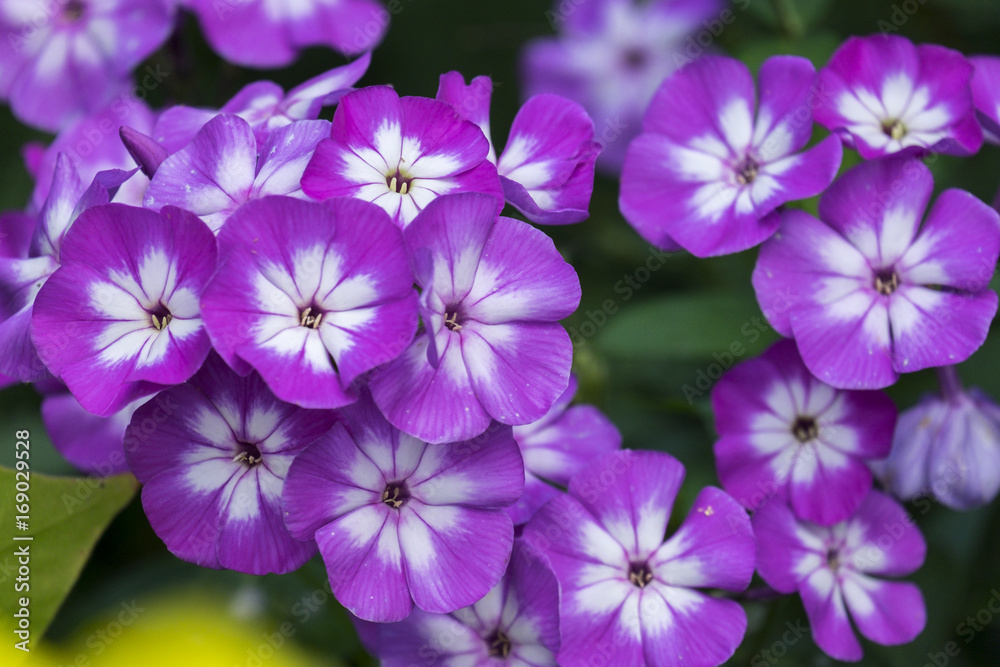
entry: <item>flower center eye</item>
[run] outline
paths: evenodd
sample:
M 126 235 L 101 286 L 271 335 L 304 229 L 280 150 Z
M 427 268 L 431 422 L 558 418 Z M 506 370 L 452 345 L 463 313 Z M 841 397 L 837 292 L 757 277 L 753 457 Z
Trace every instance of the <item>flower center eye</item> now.
M 740 185 L 746 185 L 754 182 L 758 175 L 760 166 L 756 160 L 748 156 L 736 167 L 735 174 L 735 180 Z
M 622 56 L 622 61 L 627 69 L 634 70 L 643 68 L 647 63 L 649 59 L 648 53 L 643 49 L 635 48 L 625 50 Z
M 907 134 L 907 129 L 900 119 L 889 119 L 882 122 L 882 130 L 885 135 L 897 141 L 901 140 Z
M 301 311 L 299 315 L 299 325 L 302 326 L 313 329 L 318 329 L 320 325 L 324 313 L 321 311 L 310 306 Z
M 829 568 L 834 571 L 838 569 L 840 565 L 840 555 L 839 550 L 835 547 L 831 547 L 827 549 L 826 557 L 826 561 Z
M 169 310 L 160 302 L 153 310 L 149 311 L 150 320 L 154 328 L 158 331 L 164 330 L 172 320 L 172 316 Z
M 252 467 L 262 461 L 262 456 L 258 447 L 252 443 L 244 441 L 238 441 L 233 460 L 235 462 L 242 463 L 248 467 Z
M 381 498 L 382 502 L 394 509 L 398 509 L 408 500 L 410 496 L 404 482 L 390 482 L 385 488 Z
M 412 179 L 405 177 L 397 170 L 394 174 L 388 175 L 386 178 L 386 184 L 390 191 L 403 195 L 407 195 Z
M 460 321 L 460 315 L 457 308 L 447 308 L 446 312 L 444 324 L 447 329 L 454 332 L 460 331 L 463 327 Z
M 499 657 L 506 658 L 510 656 L 512 645 L 511 641 L 508 637 L 499 627 L 492 635 L 485 640 L 489 648 L 489 655 L 492 657 Z
M 642 562 L 640 563 L 631 563 L 629 571 L 629 581 L 635 586 L 639 588 L 643 588 L 652 581 L 653 577 L 652 573 L 646 563 Z
M 811 417 L 807 417 L 799 416 L 793 424 L 791 431 L 799 442 L 804 444 L 818 437 L 818 425 L 815 419 Z
M 69 22 L 75 22 L 81 18 L 85 9 L 85 3 L 81 0 L 69 0 L 65 5 L 62 12 L 62 18 Z
M 898 275 L 892 270 L 880 271 L 876 273 L 874 285 L 875 289 L 881 294 L 886 295 L 891 295 L 899 286 L 899 282 Z

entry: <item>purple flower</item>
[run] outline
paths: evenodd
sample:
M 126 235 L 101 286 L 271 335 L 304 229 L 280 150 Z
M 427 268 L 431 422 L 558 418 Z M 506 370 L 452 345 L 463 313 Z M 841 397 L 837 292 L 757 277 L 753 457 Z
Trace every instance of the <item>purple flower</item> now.
M 558 583 L 542 558 L 521 540 L 515 540 L 510 564 L 503 579 L 482 599 L 449 615 L 415 611 L 403 622 L 378 625 L 378 654 L 383 667 L 410 667 L 416 655 L 426 667 L 444 667 L 458 664 L 521 667 L 556 667 L 555 656 L 559 648 Z
M 900 152 L 911 155 L 928 151 L 966 156 L 978 151 L 983 139 L 982 131 L 976 119 L 969 84 L 973 68 L 961 53 L 936 45 L 925 44 L 916 46 L 904 37 L 889 35 L 873 35 L 862 38 L 853 36 L 837 49 L 827 66 L 820 71 L 820 86 L 814 113 L 815 121 L 840 135 L 846 145 L 857 149 L 864 158 L 873 159 Z
M 388 25 L 388 14 L 376 0 L 245 0 L 185 0 L 185 4 L 197 15 L 205 36 L 211 47 L 225 59 L 236 64 L 258 68 L 276 68 L 291 64 L 303 49 L 310 46 L 325 46 L 345 54 L 357 54 L 371 49 L 381 40 Z
M 394 426 L 425 441 L 437 443 L 468 439 L 484 431 L 494 419 L 504 424 L 521 425 L 540 419 L 563 393 L 568 385 L 572 353 L 571 339 L 558 321 L 573 313 L 580 300 L 580 285 L 574 269 L 561 258 L 550 238 L 527 223 L 499 216 L 500 204 L 495 198 L 477 192 L 445 196 L 433 201 L 405 231 L 407 249 L 421 293 L 420 312 L 425 330 L 400 356 L 371 377 L 371 388 L 376 403 Z
M 86 410 L 107 417 L 142 395 L 153 393 L 160 386 L 184 382 L 200 367 L 211 347 L 202 323 L 198 297 L 216 268 L 216 241 L 208 228 L 198 218 L 181 209 L 167 208 L 161 214 L 121 204 L 109 204 L 86 209 L 67 232 L 61 248 L 61 266 L 50 276 L 36 296 L 31 322 L 31 338 L 44 365 L 65 383 Z
M 318 142 L 328 135 L 330 123 L 322 120 L 297 121 L 270 132 L 266 143 L 259 145 L 248 123 L 237 115 L 220 114 L 204 125 L 186 147 L 164 159 L 157 169 L 144 196 L 143 206 L 157 211 L 166 205 L 181 207 L 199 216 L 214 232 L 218 232 L 228 217 L 245 202 L 269 195 L 284 195 L 307 199 L 300 186 L 301 176 Z
M 513 432 L 521 451 L 525 467 L 525 488 L 521 498 L 508 510 L 516 526 L 525 523 L 549 500 L 559 495 L 559 491 L 548 482 L 567 486 L 571 478 L 593 460 L 604 454 L 620 448 L 622 439 L 618 429 L 599 409 L 591 405 L 570 405 L 578 386 L 576 377 L 571 375 L 568 387 L 552 407 L 541 419 L 526 425 L 514 427 Z
M 244 87 L 218 110 L 204 109 L 178 105 L 168 108 L 157 117 L 151 136 L 169 153 L 176 152 L 188 144 L 205 124 L 221 113 L 237 115 L 250 124 L 259 146 L 267 143 L 270 133 L 297 121 L 318 119 L 322 108 L 336 103 L 365 73 L 370 63 L 371 53 L 365 53 L 349 64 L 329 70 L 295 87 L 286 94 L 278 84 L 270 81 L 256 81 Z
M 64 458 L 75 467 L 86 473 L 106 476 L 129 472 L 124 450 L 124 435 L 135 410 L 149 399 L 146 395 L 132 402 L 105 418 L 89 413 L 69 391 L 46 394 L 41 405 L 41 414 L 45 428 L 55 447 Z
M 968 510 L 991 503 L 1000 491 L 1000 406 L 978 389 L 963 390 L 952 367 L 938 369 L 946 378 L 944 395 L 930 395 L 900 415 L 889 457 L 883 462 L 872 463 L 872 467 L 888 491 L 902 500 L 910 500 L 926 495 L 931 495 L 947 506 L 957 510 Z
M 320 143 L 302 178 L 302 189 L 317 200 L 335 196 L 355 197 L 378 204 L 402 227 L 408 225 L 429 203 L 442 194 L 469 191 L 491 193 L 502 203 L 503 197 L 495 166 L 487 160 L 489 143 L 479 128 L 459 115 L 453 107 L 441 101 L 418 97 L 400 97 L 389 87 L 373 86 L 352 92 L 343 97 L 334 115 L 331 138 Z
M 175 556 L 205 567 L 230 569 L 250 574 L 283 573 L 297 569 L 316 552 L 315 542 L 294 540 L 282 521 L 281 498 L 290 465 L 297 454 L 331 428 L 335 420 L 333 412 L 305 410 L 277 400 L 256 373 L 241 378 L 213 354 L 189 382 L 167 389 L 136 410 L 126 433 L 128 463 L 136 478 L 144 484 L 141 503 L 153 529 Z M 155 425 L 149 433 L 145 426 L 149 421 Z
M 504 509 L 520 495 L 523 485 L 523 465 L 509 427 L 498 426 L 476 440 L 431 446 L 388 425 L 367 396 L 342 410 L 343 421 L 301 454 L 291 466 L 284 496 L 285 519 L 291 533 L 300 539 L 316 539 L 325 562 L 334 596 L 350 611 L 364 620 L 384 622 L 403 620 L 415 607 L 433 613 L 449 613 L 478 601 L 499 582 L 507 566 L 513 539 L 513 526 Z
M 837 138 L 829 137 L 814 147 L 798 154 L 811 137 L 812 125 L 810 114 L 816 71 L 807 59 L 791 56 L 774 56 L 763 63 L 759 76 L 760 104 L 755 117 L 756 97 L 753 78 L 746 66 L 734 59 L 707 55 L 678 71 L 662 82 L 643 120 L 643 133 L 630 144 L 622 172 L 620 204 L 623 215 L 644 238 L 662 249 L 674 250 L 683 248 L 700 257 L 733 253 L 755 246 L 772 235 L 780 223 L 775 209 L 784 203 L 817 195 L 832 182 L 840 165 L 842 149 Z
M 790 502 L 797 517 L 828 526 L 852 516 L 872 486 L 872 476 L 866 464 L 868 460 L 884 458 L 889 454 L 896 417 L 895 405 L 883 392 L 840 391 L 814 378 L 803 363 L 792 340 L 782 340 L 759 357 L 737 365 L 719 380 L 711 393 L 719 439 L 714 446 L 719 477 L 723 487 L 750 510 L 755 510 L 775 495 Z
M 458 71 L 441 76 L 437 98 L 451 104 L 463 118 L 477 124 L 490 142 L 489 160 L 496 163 L 506 201 L 533 222 L 541 224 L 572 224 L 586 219 L 594 181 L 594 164 L 601 147 L 594 139 L 593 123 L 583 108 L 577 103 L 557 95 L 544 94 L 533 97 L 522 106 L 514 120 L 506 147 L 498 161 L 490 138 L 489 111 L 492 83 L 489 77 L 477 77 L 467 87 Z
M 51 145 L 42 152 L 31 172 L 36 181 L 30 204 L 39 210 L 48 196 L 59 155 L 63 154 L 69 158 L 82 183 L 90 183 L 99 172 L 110 170 L 133 170 L 136 163 L 119 138 L 119 128 L 124 125 L 145 133 L 153 130 L 154 114 L 144 103 L 135 98 L 120 97 L 95 113 L 77 121 L 59 133 Z M 115 193 L 114 202 L 139 206 L 149 181 L 145 174 L 136 173 Z
M 794 337 L 805 364 L 817 378 L 838 388 L 877 389 L 895 383 L 900 373 L 962 362 L 982 344 L 997 308 L 997 294 L 987 288 L 1000 252 L 1000 216 L 967 192 L 951 189 L 940 194 L 922 226 L 920 222 L 934 187 L 930 170 L 919 161 L 899 158 L 859 164 L 835 182 L 819 200 L 819 220 L 801 211 L 784 212 L 780 231 L 762 246 L 752 281 L 765 316 L 780 334 Z
M 973 65 L 974 71 L 970 83 L 976 114 L 983 130 L 985 140 L 991 143 L 1000 145 L 1000 57 L 994 56 L 978 56 L 969 58 L 969 62 Z
M 106 204 L 124 180 L 129 178 L 130 172 L 111 171 L 98 173 L 91 184 L 85 190 L 70 159 L 64 154 L 59 154 L 48 195 L 37 216 L 29 215 L 5 215 L 0 234 L 9 235 L 11 242 L 6 249 L 6 255 L 0 257 L 0 371 L 22 381 L 36 381 L 49 374 L 36 352 L 31 339 L 31 319 L 36 296 L 48 277 L 59 268 L 62 242 L 70 226 L 83 210 L 99 204 Z
M 25 123 L 53 132 L 60 130 L 76 119 L 99 110 L 116 96 L 127 94 L 130 86 L 129 72 L 160 46 L 173 29 L 174 0 L 66 0 L 62 2 L 3 0 L 0 4 L 0 31 L 6 36 L 0 43 L 0 98 L 9 100 L 14 114 Z
M 895 577 L 908 575 L 919 568 L 925 558 L 926 544 L 911 517 L 892 499 L 876 491 L 871 491 L 853 517 L 828 528 L 798 520 L 787 506 L 780 502 L 769 503 L 755 513 L 752 522 L 758 545 L 758 571 L 767 584 L 782 593 L 799 593 L 808 616 L 811 632 L 816 643 L 824 652 L 838 660 L 856 661 L 862 658 L 862 649 L 851 626 L 851 621 L 868 640 L 885 645 L 903 644 L 913 640 L 924 627 L 926 620 L 925 604 L 919 589 L 912 583 L 882 580 L 871 575 Z
M 754 569 L 754 540 L 746 511 L 723 491 L 708 486 L 699 493 L 686 520 L 670 538 L 664 541 L 671 509 L 684 476 L 684 468 L 675 458 L 663 453 L 622 450 L 601 457 L 571 479 L 568 495 L 561 495 L 544 506 L 527 525 L 523 534 L 527 542 L 545 553 L 559 581 L 561 592 L 560 615 L 562 646 L 557 662 L 567 667 L 587 666 L 591 657 L 600 654 L 608 664 L 625 667 L 660 667 L 681 664 L 697 667 L 720 665 L 733 654 L 745 634 L 747 618 L 739 603 L 702 593 L 697 588 L 743 591 L 750 582 Z
M 692 42 L 691 35 L 711 19 L 721 25 L 717 17 L 725 6 L 717 0 L 653 0 L 649 2 L 630 0 L 578 0 L 572 3 L 553 1 L 554 11 L 546 13 L 560 33 L 558 38 L 539 39 L 528 45 L 521 60 L 526 98 L 542 93 L 556 93 L 580 103 L 595 121 L 604 147 L 597 166 L 611 173 L 620 171 L 627 144 L 639 133 L 642 116 L 655 91 L 666 76 L 691 59 L 687 39 L 699 55 L 705 50 Z
M 358 376 L 398 356 L 411 340 L 417 325 L 416 296 L 400 233 L 380 208 L 358 200 L 337 198 L 322 204 L 285 197 L 267 197 L 244 204 L 229 218 L 219 235 L 221 266 L 202 296 L 205 324 L 215 349 L 235 370 L 256 369 L 279 399 L 308 408 L 335 408 L 356 400 L 349 386 Z

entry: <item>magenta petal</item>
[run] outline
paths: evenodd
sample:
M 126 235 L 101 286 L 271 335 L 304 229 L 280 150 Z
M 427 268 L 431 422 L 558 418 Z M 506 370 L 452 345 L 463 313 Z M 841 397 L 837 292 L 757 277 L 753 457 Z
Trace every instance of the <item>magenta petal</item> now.
M 854 662 L 860 660 L 863 654 L 861 646 L 851 626 L 840 585 L 836 581 L 834 575 L 827 569 L 821 568 L 808 577 L 801 585 L 799 591 L 809 620 L 809 624 L 814 641 L 825 653 L 838 660 Z
M 843 592 L 846 604 L 858 629 L 867 638 L 882 645 L 898 645 L 913 641 L 926 625 L 926 607 L 920 590 L 914 584 L 903 582 L 878 581 L 864 577 L 854 577 L 844 581 Z
M 506 570 L 513 542 L 513 525 L 506 513 L 469 507 L 426 505 L 412 499 L 409 504 L 412 511 L 401 513 L 399 525 L 399 541 L 403 554 L 407 579 L 415 605 L 426 611 L 445 613 L 467 606 L 480 599 L 496 585 Z M 476 558 L 467 558 L 470 553 L 476 553 Z
M 717 599 L 698 592 L 661 586 L 651 586 L 643 591 L 639 607 L 642 611 L 642 639 L 645 662 L 639 664 L 662 666 L 681 664 L 688 666 L 713 667 L 721 664 L 730 658 L 743 640 L 747 625 L 746 613 L 738 603 L 731 600 Z
M 413 604 L 407 585 L 397 532 L 397 519 L 384 504 L 363 506 L 333 521 L 316 532 L 316 539 L 329 575 L 331 588 L 338 601 L 361 619 L 383 623 L 402 620 L 410 614 Z
M 775 499 L 756 510 L 752 519 L 752 526 L 757 542 L 757 565 L 758 573 L 769 586 L 782 593 L 791 593 L 795 591 L 800 578 L 796 571 L 798 565 L 807 553 L 808 546 L 813 546 L 811 541 L 807 547 L 803 531 L 791 510 L 781 499 Z
M 453 71 L 441 75 L 438 90 L 435 98 L 448 103 L 454 107 L 463 118 L 472 122 L 479 126 L 490 143 L 488 158 L 492 162 L 496 163 L 496 154 L 492 143 L 489 120 L 489 115 L 493 84 L 491 78 L 487 76 L 477 76 L 466 86 L 463 74 Z

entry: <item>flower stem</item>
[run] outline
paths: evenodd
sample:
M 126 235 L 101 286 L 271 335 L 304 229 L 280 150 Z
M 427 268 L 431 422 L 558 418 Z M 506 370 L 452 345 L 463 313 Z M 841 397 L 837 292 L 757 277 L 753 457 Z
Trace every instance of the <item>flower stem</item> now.
M 936 370 L 942 393 L 945 399 L 951 401 L 956 399 L 964 393 L 962 383 L 957 373 L 956 366 L 940 366 Z

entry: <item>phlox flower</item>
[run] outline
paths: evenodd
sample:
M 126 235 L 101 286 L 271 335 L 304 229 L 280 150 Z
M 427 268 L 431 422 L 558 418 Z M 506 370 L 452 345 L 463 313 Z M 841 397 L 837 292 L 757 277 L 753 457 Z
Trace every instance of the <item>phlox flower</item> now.
M 852 516 L 871 488 L 873 479 L 866 462 L 888 456 L 897 414 L 893 402 L 883 392 L 838 390 L 814 378 L 803 363 L 792 340 L 781 340 L 759 357 L 736 365 L 720 379 L 711 392 L 719 439 L 714 448 L 719 477 L 723 487 L 751 511 L 776 495 L 787 500 L 798 518 L 829 526 Z
M 371 49 L 379 42 L 388 26 L 388 12 L 375 0 L 218 0 L 181 0 L 198 18 L 203 32 L 211 47 L 226 60 L 240 65 L 258 68 L 276 68 L 291 64 L 303 49 L 310 46 L 325 46 L 345 54 L 357 54 Z
M 87 411 L 67 389 L 45 394 L 41 406 L 41 415 L 46 431 L 54 446 L 65 459 L 75 467 L 85 473 L 106 476 L 129 472 L 124 450 L 125 432 L 136 409 L 148 400 L 149 396 L 143 396 L 127 404 L 119 410 L 106 417 L 97 416 Z
M 926 621 L 925 603 L 919 589 L 914 584 L 877 578 L 883 576 L 898 577 L 910 574 L 920 567 L 926 554 L 926 543 L 911 517 L 892 499 L 877 491 L 871 491 L 853 516 L 832 526 L 824 527 L 798 519 L 783 502 L 768 503 L 755 513 L 752 522 L 758 545 L 758 572 L 767 584 L 782 593 L 799 593 L 807 614 L 811 633 L 818 647 L 836 660 L 859 661 L 863 651 L 850 622 L 869 640 L 886 646 L 911 642 L 922 630 Z
M 362 619 L 380 622 L 399 621 L 409 616 L 414 606 L 430 613 L 450 613 L 474 603 L 495 587 L 506 570 L 513 542 L 513 524 L 504 509 L 520 495 L 523 485 L 523 465 L 509 427 L 499 425 L 475 440 L 432 445 L 401 432 L 388 424 L 366 395 L 341 411 L 342 420 L 331 431 L 297 457 L 290 468 L 284 495 L 285 520 L 292 535 L 304 540 L 315 539 L 325 562 L 333 594 L 342 605 Z
M 359 376 L 399 355 L 411 340 L 417 325 L 417 299 L 400 232 L 380 208 L 359 200 L 339 198 L 323 203 L 273 196 L 249 201 L 232 214 L 219 234 L 221 266 L 202 296 L 205 325 L 216 350 L 236 370 L 256 369 L 279 399 L 310 408 L 336 408 L 356 400 L 351 385 Z
M 519 110 L 513 122 L 506 146 L 498 160 L 490 138 L 489 111 L 492 82 L 488 77 L 476 77 L 467 87 L 459 72 L 451 72 L 441 76 L 437 98 L 449 103 L 465 118 L 477 124 L 490 142 L 489 160 L 496 163 L 506 201 L 533 222 L 543 224 L 572 224 L 586 219 L 594 181 L 594 164 L 601 147 L 594 139 L 593 123 L 583 108 L 575 102 L 557 95 L 541 94 L 531 98 Z
M 793 337 L 807 367 L 818 379 L 837 388 L 878 389 L 894 383 L 901 373 L 962 362 L 983 344 L 997 307 L 997 294 L 988 288 L 1000 249 L 1000 215 L 969 193 L 953 189 L 941 193 L 921 225 L 934 186 L 930 170 L 918 160 L 895 158 L 863 163 L 848 171 L 825 192 L 819 202 L 819 219 L 799 210 L 783 212 L 780 231 L 762 246 L 752 280 L 764 315 L 779 333 Z
M 771 236 L 780 224 L 776 208 L 787 202 L 814 196 L 830 184 L 839 168 L 842 151 L 839 141 L 833 136 L 802 152 L 813 131 L 810 113 L 815 87 L 815 70 L 807 59 L 791 56 L 774 56 L 763 63 L 758 77 L 759 107 L 751 73 L 739 60 L 717 56 L 704 56 L 665 78 L 644 116 L 642 133 L 629 146 L 621 176 L 620 208 L 627 221 L 647 240 L 663 250 L 685 249 L 699 257 L 733 253 L 755 246 Z
M 525 488 L 521 498 L 508 509 L 515 525 L 526 523 L 540 507 L 560 493 L 552 483 L 565 487 L 573 476 L 593 460 L 620 447 L 622 440 L 621 434 L 612 422 L 595 406 L 582 404 L 571 405 L 578 388 L 577 378 L 571 375 L 568 387 L 542 418 L 529 424 L 513 427 L 513 433 L 521 451 L 525 466 Z
M 710 487 L 701 490 L 681 527 L 664 541 L 672 507 L 685 473 L 679 461 L 664 453 L 623 450 L 600 457 L 572 479 L 567 493 L 547 503 L 524 528 L 524 540 L 545 554 L 559 582 L 561 591 L 560 616 L 562 647 L 556 660 L 565 667 L 584 667 L 597 655 L 607 664 L 625 667 L 665 667 L 680 664 L 701 667 L 720 665 L 731 657 L 743 638 L 747 623 L 746 614 L 737 602 L 702 593 L 699 587 L 736 591 L 745 590 L 754 572 L 754 540 L 746 511 L 723 491 Z
M 983 142 L 983 133 L 976 119 L 969 83 L 973 68 L 961 53 L 941 46 L 930 44 L 915 45 L 904 37 L 884 34 L 850 38 L 840 46 L 819 74 L 819 93 L 814 113 L 815 121 L 837 133 L 847 145 L 858 150 L 865 159 L 873 159 L 896 153 L 912 155 L 930 151 L 947 154 L 964 155 L 975 153 Z
M 604 171 L 615 174 L 621 169 L 627 144 L 639 133 L 643 114 L 658 87 L 665 77 L 689 60 L 693 33 L 704 29 L 706 21 L 717 19 L 725 4 L 717 0 L 579 0 L 569 3 L 556 0 L 547 14 L 559 37 L 538 39 L 527 46 L 522 55 L 521 69 L 526 98 L 546 92 L 557 94 L 580 103 L 594 120 L 603 145 L 597 164 Z M 697 58 L 705 50 L 695 45 Z
M 175 4 L 173 0 L 65 0 L 58 2 L 43 0 L 1 0 L 0 5 L 0 30 L 5 36 L 0 43 L 0 99 L 8 100 L 15 115 L 25 123 L 53 132 L 59 131 L 71 122 L 96 111 L 130 90 L 130 71 L 159 47 L 172 32 Z
M 183 382 L 199 369 L 211 347 L 201 322 L 200 293 L 216 268 L 217 252 L 214 236 L 204 223 L 187 211 L 168 207 L 159 213 L 115 203 L 88 208 L 73 223 L 62 242 L 60 254 L 61 266 L 49 277 L 36 296 L 31 318 L 31 339 L 43 364 L 60 379 L 88 411 L 106 417 L 142 395 L 148 395 L 163 386 Z
M 975 56 L 968 59 L 974 70 L 970 83 L 976 114 L 982 128 L 985 140 L 996 145 L 1000 145 L 1000 57 L 994 56 Z
M 559 649 L 558 584 L 542 558 L 521 540 L 515 540 L 511 560 L 504 578 L 483 598 L 471 605 L 449 614 L 433 614 L 416 610 L 405 621 L 377 625 L 377 651 L 383 667 L 410 667 L 415 656 L 420 656 L 427 667 L 442 667 L 461 664 L 470 665 L 524 667 L 556 667 L 555 656 Z
M 500 203 L 493 197 L 476 192 L 442 196 L 431 203 L 404 232 L 407 251 L 420 290 L 420 314 L 425 329 L 397 359 L 376 371 L 369 382 L 376 402 L 392 425 L 425 441 L 437 443 L 468 439 L 484 431 L 493 420 L 512 425 L 527 424 L 543 417 L 568 386 L 572 352 L 571 340 L 559 321 L 574 312 L 580 300 L 580 284 L 574 269 L 564 261 L 549 237 L 525 222 L 500 216 Z
M 312 198 L 323 199 L 334 196 L 354 197 L 375 203 L 386 211 L 400 227 L 405 227 L 432 201 L 442 194 L 470 191 L 492 194 L 502 203 L 503 197 L 496 168 L 487 158 L 489 143 L 477 125 L 463 119 L 453 107 L 441 101 L 418 97 L 399 97 L 390 87 L 374 86 L 353 91 L 342 98 L 334 115 L 330 138 L 320 143 L 302 178 L 302 190 Z
M 296 121 L 269 133 L 266 143 L 259 144 L 249 124 L 237 115 L 221 114 L 204 124 L 189 144 L 160 163 L 143 197 L 143 206 L 156 211 L 167 205 L 181 207 L 199 216 L 214 232 L 218 232 L 230 214 L 247 201 L 270 195 L 284 195 L 306 199 L 300 185 L 301 176 L 317 145 L 329 132 L 329 122 L 320 120 Z
M 900 415 L 889 457 L 884 461 L 872 463 L 872 467 L 888 491 L 902 500 L 908 501 L 927 495 L 956 510 L 966 510 L 990 504 L 1000 491 L 1000 406 L 979 389 L 963 389 L 952 367 L 938 369 L 944 377 L 943 392 L 926 396 L 916 405 Z
M 336 419 L 332 412 L 307 410 L 278 401 L 255 372 L 241 378 L 215 355 L 211 354 L 197 374 L 183 384 L 165 390 L 136 410 L 126 431 L 128 465 L 142 485 L 142 505 L 152 528 L 176 557 L 205 567 L 230 569 L 250 574 L 285 573 L 296 569 L 317 552 L 314 541 L 293 539 L 284 525 L 280 502 L 289 468 L 296 455 L 330 429 Z

